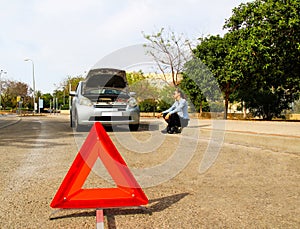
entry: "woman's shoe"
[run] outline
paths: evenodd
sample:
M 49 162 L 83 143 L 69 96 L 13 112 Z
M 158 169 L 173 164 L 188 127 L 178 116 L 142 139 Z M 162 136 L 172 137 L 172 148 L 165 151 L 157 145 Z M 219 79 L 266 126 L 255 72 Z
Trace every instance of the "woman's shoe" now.
M 175 128 L 173 127 L 171 127 L 167 132 L 167 133 L 172 134 L 175 132 Z
M 182 131 L 182 127 L 176 127 L 175 129 L 175 133 L 181 133 Z

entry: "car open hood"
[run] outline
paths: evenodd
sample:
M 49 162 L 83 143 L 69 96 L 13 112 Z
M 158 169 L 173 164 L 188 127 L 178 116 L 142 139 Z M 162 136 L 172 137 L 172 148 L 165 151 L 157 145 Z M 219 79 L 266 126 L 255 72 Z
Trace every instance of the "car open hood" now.
M 93 69 L 89 71 L 87 76 L 85 80 L 85 89 L 92 88 L 98 88 L 105 87 L 114 88 L 118 88 L 122 89 L 127 87 L 126 71 L 122 70 L 107 68 L 101 68 L 99 69 Z

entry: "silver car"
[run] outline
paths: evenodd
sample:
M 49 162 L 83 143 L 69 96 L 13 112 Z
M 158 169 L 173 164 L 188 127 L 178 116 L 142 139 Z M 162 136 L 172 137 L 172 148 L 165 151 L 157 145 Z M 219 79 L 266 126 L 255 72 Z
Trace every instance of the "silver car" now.
M 140 120 L 140 111 L 136 99 L 133 97 L 135 93 L 128 91 L 128 86 L 126 76 L 126 72 L 122 70 L 106 68 L 101 68 L 99 69 L 93 69 L 89 71 L 85 80 L 80 82 L 74 92 L 70 92 L 70 95 L 73 96 L 71 109 L 70 112 L 70 119 L 71 127 L 75 127 L 77 131 L 81 130 L 83 126 L 90 126 L 95 122 L 99 121 L 104 125 L 129 125 L 130 131 L 138 131 Z

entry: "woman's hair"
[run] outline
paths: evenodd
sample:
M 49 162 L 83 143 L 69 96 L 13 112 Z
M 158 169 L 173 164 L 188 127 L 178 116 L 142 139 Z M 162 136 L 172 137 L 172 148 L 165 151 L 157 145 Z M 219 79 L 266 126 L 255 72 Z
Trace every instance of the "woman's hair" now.
M 180 97 L 185 99 L 185 94 L 180 90 L 181 89 L 177 87 L 175 90 L 176 92 L 180 94 Z

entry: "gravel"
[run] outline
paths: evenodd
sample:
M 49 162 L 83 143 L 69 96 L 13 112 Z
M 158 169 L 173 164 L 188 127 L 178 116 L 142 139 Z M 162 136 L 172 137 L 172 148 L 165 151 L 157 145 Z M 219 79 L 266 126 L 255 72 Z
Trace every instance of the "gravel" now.
M 136 144 L 129 146 L 119 139 L 126 139 L 130 133 L 124 129 L 108 130 L 109 135 L 124 159 L 137 178 L 149 200 L 149 204 L 145 208 L 128 208 L 104 209 L 105 228 L 300 228 L 300 138 L 296 129 L 300 130 L 300 123 L 268 122 L 243 123 L 239 121 L 227 122 L 224 134 L 224 142 L 210 168 L 201 174 L 199 168 L 207 151 L 207 147 L 213 138 L 211 121 L 203 120 L 185 129 L 181 135 L 162 135 L 158 129 L 163 128 L 163 123 L 157 120 L 148 120 L 158 124 L 158 128 L 143 129 L 130 135 Z M 0 128 L 0 178 L 1 182 L 0 191 L 1 210 L 0 217 L 0 228 L 96 228 L 95 209 L 82 209 L 62 210 L 52 209 L 49 205 L 78 152 L 80 145 L 88 132 L 73 133 L 69 125 L 68 116 L 60 115 L 22 117 L 12 125 Z M 84 187 L 105 187 L 108 183 L 104 176 L 92 171 Z M 148 147 L 153 146 L 152 151 L 146 150 L 142 153 L 136 152 L 139 147 Z M 155 177 L 152 168 L 166 172 L 159 177 Z M 184 144 L 184 150 L 176 152 L 180 147 Z

